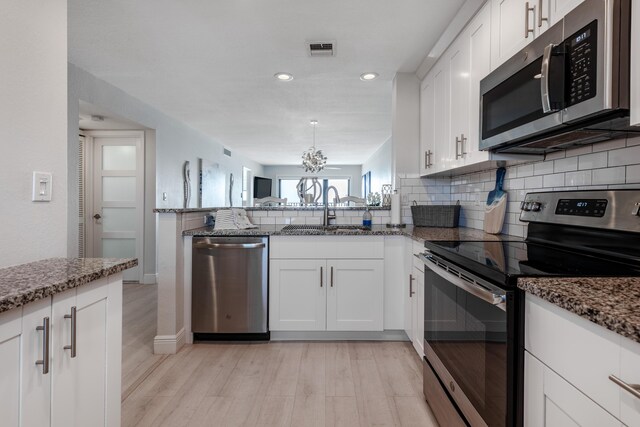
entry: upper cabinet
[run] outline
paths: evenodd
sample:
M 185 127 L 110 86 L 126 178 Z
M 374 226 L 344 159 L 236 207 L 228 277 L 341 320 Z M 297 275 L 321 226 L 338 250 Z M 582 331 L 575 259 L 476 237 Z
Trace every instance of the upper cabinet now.
M 640 41 L 640 2 L 637 1 L 632 2 L 631 34 L 631 58 L 630 83 L 631 87 L 630 110 L 630 125 L 640 126 Z

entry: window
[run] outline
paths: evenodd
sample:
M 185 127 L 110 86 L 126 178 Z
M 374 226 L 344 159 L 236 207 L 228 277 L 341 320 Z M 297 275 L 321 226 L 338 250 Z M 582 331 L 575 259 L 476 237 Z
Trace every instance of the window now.
M 287 198 L 289 205 L 300 205 L 300 200 L 297 191 L 297 186 L 301 178 L 278 178 L 279 198 Z M 323 195 L 328 187 L 333 186 L 337 189 L 339 197 L 344 197 L 350 195 L 350 180 L 347 178 L 322 178 L 324 179 L 317 179 L 322 186 L 322 193 Z M 318 201 L 318 204 L 324 205 L 322 196 Z M 335 197 L 333 191 L 329 197 L 332 199 Z M 329 202 L 332 204 L 333 200 Z

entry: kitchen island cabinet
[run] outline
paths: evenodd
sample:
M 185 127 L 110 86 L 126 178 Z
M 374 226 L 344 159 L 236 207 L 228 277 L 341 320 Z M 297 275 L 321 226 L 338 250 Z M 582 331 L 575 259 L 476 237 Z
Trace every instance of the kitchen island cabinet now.
M 3 415 L 2 425 L 13 426 L 116 426 L 120 426 L 122 323 L 122 271 L 137 264 L 137 260 L 69 259 L 53 259 L 0 270 L 0 360 L 3 364 L 3 374 L 0 383 L 0 411 Z

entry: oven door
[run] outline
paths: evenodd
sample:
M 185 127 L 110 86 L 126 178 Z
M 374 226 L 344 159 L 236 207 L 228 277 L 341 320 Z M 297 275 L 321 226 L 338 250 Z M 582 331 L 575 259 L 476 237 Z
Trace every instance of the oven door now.
M 428 252 L 420 257 L 425 264 L 425 294 L 424 335 L 426 360 L 454 403 L 449 411 L 460 412 L 471 426 L 515 426 L 514 403 L 517 395 L 514 378 L 515 324 L 513 311 L 515 292 L 502 289 L 467 272 L 433 254 Z M 438 386 L 432 382 L 429 387 Z

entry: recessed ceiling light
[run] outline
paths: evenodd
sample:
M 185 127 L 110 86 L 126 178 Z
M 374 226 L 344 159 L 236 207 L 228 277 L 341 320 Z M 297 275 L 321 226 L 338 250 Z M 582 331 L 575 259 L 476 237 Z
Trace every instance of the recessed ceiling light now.
M 360 75 L 360 79 L 364 81 L 370 81 L 376 79 L 378 76 L 378 74 L 373 72 L 368 72 Z
M 274 75 L 274 77 L 280 81 L 289 81 L 293 80 L 293 75 L 289 74 L 290 73 L 279 72 Z

